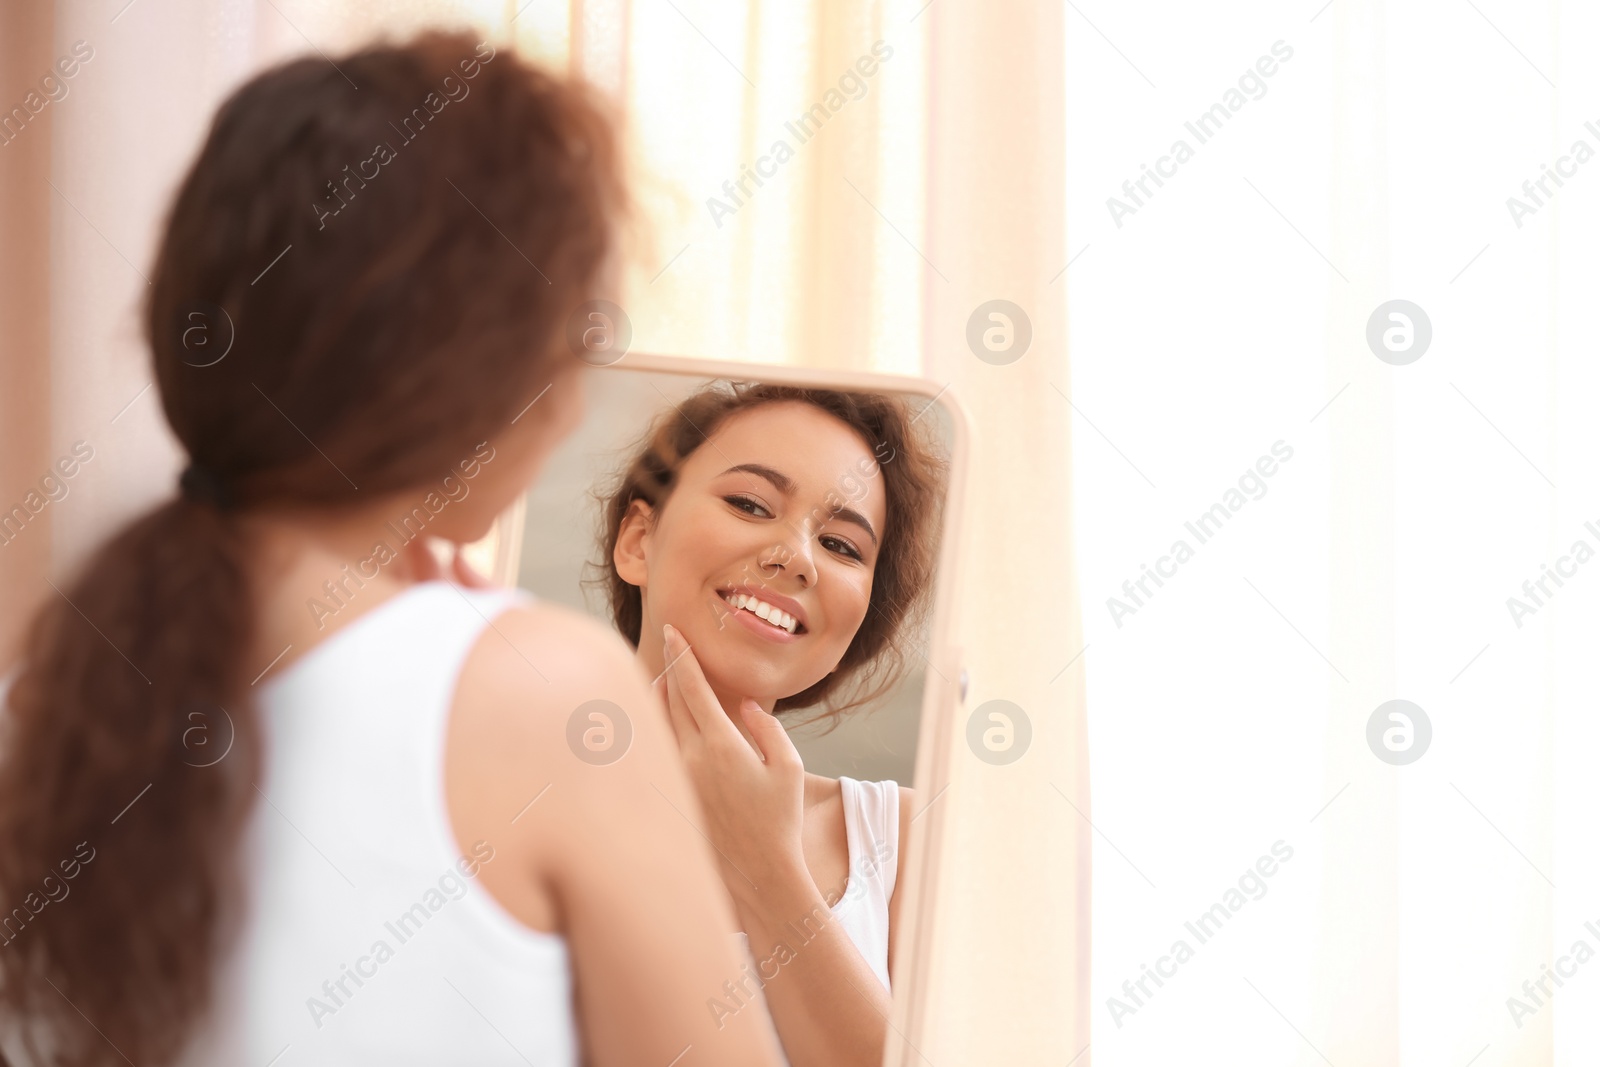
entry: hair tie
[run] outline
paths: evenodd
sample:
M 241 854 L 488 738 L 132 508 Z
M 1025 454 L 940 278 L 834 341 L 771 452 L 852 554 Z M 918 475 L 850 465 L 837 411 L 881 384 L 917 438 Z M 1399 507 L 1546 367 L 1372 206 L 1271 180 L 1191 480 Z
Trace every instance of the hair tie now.
M 219 511 L 230 511 L 234 506 L 235 502 L 225 482 L 213 472 L 192 460 L 179 477 L 179 486 L 181 494 L 194 501 L 213 504 Z

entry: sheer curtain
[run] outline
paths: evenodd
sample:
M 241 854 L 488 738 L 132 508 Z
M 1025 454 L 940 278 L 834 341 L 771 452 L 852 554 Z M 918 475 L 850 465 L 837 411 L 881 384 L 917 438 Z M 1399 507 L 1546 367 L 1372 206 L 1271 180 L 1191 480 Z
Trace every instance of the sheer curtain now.
M 1600 891 L 1593 649 L 1600 587 L 1585 565 L 1598 548 L 1593 315 L 1599 137 L 1595 69 L 1581 50 L 1598 28 L 1592 6 L 1557 2 L 1402 5 L 1310 0 L 1303 4 L 1074 6 L 1067 19 L 1068 206 L 1075 262 L 1067 277 L 1078 441 L 1074 464 L 1085 610 L 1097 839 L 1091 1023 L 1098 1066 L 1163 1062 L 1514 1065 L 1593 1063 L 1600 1050 Z
M 62 1 L 53 11 L 21 7 L 4 15 L 6 106 L 43 101 L 39 113 L 9 127 L 3 148 L 8 324 L 7 428 L 17 443 L 6 449 L 7 508 L 80 439 L 94 456 L 68 492 L 82 500 L 41 510 L 9 556 L 35 553 L 19 573 L 78 556 L 109 521 L 132 513 L 161 490 L 178 461 L 151 396 L 135 311 L 162 209 L 220 97 L 263 66 L 308 51 L 330 54 L 377 36 L 398 37 L 427 25 L 466 25 L 550 64 L 579 71 L 613 95 L 625 125 L 643 220 L 631 237 L 625 300 L 637 349 L 916 374 L 923 362 L 922 270 L 927 122 L 926 26 L 909 0 L 846 13 L 809 5 L 594 2 L 415 0 L 329 4 L 304 0 L 216 0 L 180 10 L 159 4 Z M 39 84 L 76 45 L 83 54 L 59 101 L 46 100 Z
M 19 101 L 81 41 L 93 56 L 79 61 L 66 95 L 41 106 L 0 153 L 0 266 L 6 322 L 0 403 L 0 508 L 24 501 L 62 459 L 80 457 L 65 494 L 36 509 L 0 553 L 9 611 L 0 617 L 0 669 L 11 664 L 21 619 L 113 527 L 171 491 L 182 459 L 157 410 L 136 319 L 163 210 L 219 99 L 262 66 L 296 54 L 336 54 L 375 35 L 402 36 L 427 24 L 467 25 L 524 54 L 582 73 L 612 95 L 623 118 L 642 214 L 620 295 L 638 350 L 932 376 L 964 405 L 974 434 L 957 636 L 970 685 L 954 734 L 929 748 L 915 827 L 950 844 L 918 881 L 932 932 L 902 950 L 917 966 L 893 1018 L 889 1063 L 1088 1062 L 1088 877 L 1090 822 L 1072 509 L 1065 310 L 1064 25 L 1059 5 L 1023 6 L 1005 16 L 947 0 L 890 0 L 870 5 L 692 0 L 214 0 L 178 5 L 152 0 L 64 0 L 0 12 L 0 108 Z M 995 699 L 1026 710 L 1033 732 L 1014 762 L 998 766 L 965 739 L 969 714 Z M 1007 361 L 972 339 L 995 320 L 975 313 L 994 299 L 1014 307 L 1006 326 L 1031 338 Z M 954 690 L 961 672 L 946 664 L 937 682 Z M 1026 597 L 1050 607 L 1041 614 L 1017 609 Z

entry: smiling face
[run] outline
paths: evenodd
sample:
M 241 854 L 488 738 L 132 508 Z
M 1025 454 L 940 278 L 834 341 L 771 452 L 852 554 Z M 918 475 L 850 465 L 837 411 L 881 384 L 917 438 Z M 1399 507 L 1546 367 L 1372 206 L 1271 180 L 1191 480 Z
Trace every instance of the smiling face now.
M 612 560 L 621 578 L 641 589 L 643 618 L 639 653 L 654 670 L 661 669 L 661 624 L 669 623 L 682 632 L 724 705 L 748 695 L 770 710 L 772 702 L 807 689 L 837 667 L 867 614 L 886 515 L 886 498 L 871 447 L 849 426 L 811 403 L 777 400 L 731 414 L 678 468 L 675 487 L 653 523 L 646 503 L 634 501 L 623 523 Z

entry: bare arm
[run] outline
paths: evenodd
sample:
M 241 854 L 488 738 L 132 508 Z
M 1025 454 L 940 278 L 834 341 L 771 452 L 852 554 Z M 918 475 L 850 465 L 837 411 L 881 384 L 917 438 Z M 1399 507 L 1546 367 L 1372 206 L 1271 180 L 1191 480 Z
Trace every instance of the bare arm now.
M 800 887 L 790 886 L 772 894 L 764 904 L 757 898 L 738 907 L 753 945 L 773 943 L 767 954 L 775 957 L 762 974 L 778 970 L 779 978 L 764 990 L 773 1016 L 794 1067 L 831 1063 L 877 1066 L 882 1063 L 892 999 L 842 928 L 834 923 L 807 941 L 816 927 L 795 918 L 786 926 L 780 916 L 788 912 L 824 920 L 830 916 L 825 899 L 817 895 L 808 873 L 804 872 Z M 899 931 L 899 914 L 907 868 L 907 846 L 916 798 L 914 790 L 900 786 L 895 888 L 889 903 L 888 965 L 892 974 Z M 780 941 L 795 951 L 792 958 L 774 946 Z M 768 956 L 757 953 L 758 964 Z
M 740 894 L 738 911 L 763 979 L 775 974 L 763 990 L 792 1067 L 878 1067 L 883 1061 L 891 998 L 843 928 L 833 920 L 828 905 L 804 867 L 762 889 Z
M 710 1004 L 741 971 L 733 908 L 714 866 L 715 854 L 697 830 L 699 807 L 643 673 L 620 638 L 575 613 L 540 605 L 503 612 L 468 658 L 451 723 L 449 782 L 451 813 L 459 839 L 508 839 L 512 862 L 484 867 L 484 884 L 515 916 L 534 928 L 556 928 L 567 937 L 573 961 L 576 1010 L 587 1062 L 605 1067 L 645 1063 L 739 1067 L 776 1064 L 778 1053 L 759 1009 L 720 1018 Z M 594 700 L 602 720 L 583 715 L 578 750 L 569 745 L 568 723 L 575 710 Z M 582 730 L 598 730 L 590 739 L 600 751 L 584 747 Z

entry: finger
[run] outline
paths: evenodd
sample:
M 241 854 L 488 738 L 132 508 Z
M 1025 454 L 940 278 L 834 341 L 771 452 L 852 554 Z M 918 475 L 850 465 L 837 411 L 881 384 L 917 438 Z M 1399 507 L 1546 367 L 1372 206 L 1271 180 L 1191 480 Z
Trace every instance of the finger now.
M 780 721 L 773 715 L 765 711 L 753 700 L 746 698 L 740 702 L 740 709 L 747 727 L 764 761 L 769 765 L 780 763 L 801 763 L 798 751 Z
M 668 671 L 669 689 L 687 710 L 699 731 L 708 737 L 726 741 L 740 738 L 736 728 L 724 710 L 703 674 L 696 657 L 679 632 L 669 624 L 664 627 L 667 659 L 671 666 Z
M 664 642 L 667 664 L 657 681 L 675 734 L 681 744 L 699 736 L 699 727 L 677 684 L 673 656 L 669 650 L 670 642 Z M 663 628 L 664 638 L 667 631 Z

